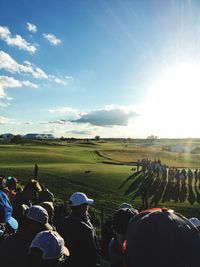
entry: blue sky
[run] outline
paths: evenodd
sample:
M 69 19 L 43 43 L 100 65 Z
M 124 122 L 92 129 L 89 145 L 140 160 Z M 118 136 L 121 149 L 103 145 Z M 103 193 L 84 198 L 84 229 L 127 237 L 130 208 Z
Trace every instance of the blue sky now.
M 104 137 L 146 137 L 152 134 L 162 137 L 200 137 L 200 127 L 198 123 L 200 79 L 200 1 L 172 1 L 145 0 L 141 1 L 131 0 L 41 0 L 28 1 L 22 0 L 0 0 L 0 133 L 11 132 L 15 134 L 38 133 L 52 133 L 56 136 L 75 137 L 93 137 L 97 135 Z

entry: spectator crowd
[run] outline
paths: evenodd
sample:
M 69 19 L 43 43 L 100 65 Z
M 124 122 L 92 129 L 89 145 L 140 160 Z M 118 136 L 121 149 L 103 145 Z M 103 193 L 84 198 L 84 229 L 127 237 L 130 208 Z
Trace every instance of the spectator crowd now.
M 123 203 L 117 207 L 113 215 L 103 224 L 101 239 L 97 239 L 95 228 L 90 215 L 89 208 L 95 201 L 82 192 L 74 192 L 69 198 L 68 204 L 71 211 L 69 215 L 59 220 L 55 220 L 55 202 L 53 193 L 48 190 L 44 185 L 41 185 L 37 179 L 30 179 L 25 185 L 21 191 L 18 187 L 18 182 L 16 178 L 10 176 L 0 180 L 0 266 L 5 267 L 11 267 L 15 266 L 26 267 L 54 267 L 58 266 L 75 267 L 96 267 L 100 266 L 121 267 L 200 267 L 200 261 L 199 255 L 200 249 L 200 220 L 195 217 L 189 219 L 174 211 L 166 208 L 158 208 L 144 209 L 140 211 L 136 209 L 129 203 Z

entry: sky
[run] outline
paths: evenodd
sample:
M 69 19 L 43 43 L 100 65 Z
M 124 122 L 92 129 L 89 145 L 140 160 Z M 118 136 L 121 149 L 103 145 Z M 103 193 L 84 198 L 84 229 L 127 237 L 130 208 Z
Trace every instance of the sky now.
M 145 138 L 151 135 L 170 138 L 189 138 L 200 137 L 199 109 L 200 97 L 200 1 L 186 0 L 171 0 L 167 1 L 151 0 L 38 0 L 31 1 L 22 0 L 0 0 L 0 134 L 7 133 L 19 134 L 36 133 L 48 133 L 58 137 L 92 138 L 98 135 L 103 138 Z

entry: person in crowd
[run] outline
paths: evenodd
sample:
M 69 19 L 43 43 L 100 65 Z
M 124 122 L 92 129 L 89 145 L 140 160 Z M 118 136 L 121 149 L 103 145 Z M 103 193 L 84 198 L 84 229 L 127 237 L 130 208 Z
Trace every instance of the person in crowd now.
M 138 214 L 139 212 L 137 209 L 133 208 L 133 206 L 129 203 L 124 202 L 122 203 L 118 206 L 118 210 L 121 209 L 130 209 L 134 214 Z
M 20 227 L 23 223 L 24 217 L 26 209 L 32 206 L 33 202 L 37 197 L 39 192 L 41 191 L 41 187 L 38 181 L 32 179 L 26 184 L 22 192 L 17 193 L 15 198 L 13 202 L 13 216 L 18 222 Z
M 51 226 L 48 222 L 48 214 L 46 210 L 41 206 L 35 205 L 27 209 L 25 218 L 24 223 L 20 229 L 16 233 L 11 235 L 6 239 L 0 243 L 0 262 L 1 266 L 8 267 L 18 266 L 23 267 L 28 267 L 27 263 L 28 251 L 30 245 L 33 239 L 39 232 L 47 230 L 52 230 Z
M 126 252 L 126 263 L 127 267 L 186 267 L 199 267 L 200 236 L 199 233 L 195 226 L 186 218 L 180 214 L 165 208 L 161 209 L 157 209 L 147 210 L 136 215 L 129 223 L 127 231 Z
M 17 185 L 18 181 L 15 177 L 9 176 L 8 176 L 6 180 L 6 183 L 5 184 L 7 188 L 8 189 L 7 194 L 11 203 L 12 204 L 13 204 L 15 196 L 16 196 L 17 192 Z
M 46 201 L 39 204 L 39 205 L 46 209 L 48 213 L 49 218 L 49 222 L 53 227 L 54 219 L 54 206 L 52 202 L 48 202 Z
M 18 223 L 12 216 L 12 207 L 8 197 L 3 191 L 0 191 L 0 241 L 4 240 L 7 236 L 11 234 L 16 232 L 18 228 Z
M 142 205 L 141 209 L 145 209 L 148 208 L 148 185 L 144 182 L 146 181 L 143 181 L 140 186 L 139 188 L 140 196 L 141 194 Z
M 187 173 L 188 179 L 188 185 L 191 186 L 192 186 L 192 181 L 194 176 L 192 171 L 190 168 Z
M 28 267 L 56 267 L 65 261 L 70 254 L 68 249 L 67 248 L 64 243 L 64 239 L 55 231 L 43 231 L 39 233 L 38 233 L 32 241 L 30 246 L 29 248 Z
M 190 218 L 189 220 L 193 225 L 194 223 L 194 225 L 198 230 L 199 232 L 200 230 L 200 220 L 198 218 L 194 217 Z
M 39 168 L 36 162 L 34 166 L 33 176 L 36 181 L 38 178 L 39 170 Z
M 54 196 L 52 192 L 50 192 L 48 188 L 46 188 L 44 184 L 41 184 L 41 191 L 39 192 L 38 199 L 38 203 L 49 201 L 47 202 L 54 202 Z
M 121 208 L 116 211 L 113 217 L 113 221 L 112 225 L 114 234 L 109 244 L 109 257 L 110 267 L 123 267 L 124 265 L 124 261 L 125 243 L 127 228 L 129 222 L 131 218 L 133 218 L 139 212 L 134 212 L 133 209 L 125 208 Z
M 70 216 L 66 217 L 63 222 L 62 226 L 60 228 L 60 234 L 64 239 L 66 244 L 69 249 L 70 253 L 67 266 L 74 267 L 81 267 L 85 266 L 90 267 L 94 267 L 99 266 L 99 253 L 100 253 L 96 235 L 95 233 L 95 229 L 90 220 L 88 213 L 89 205 L 93 204 L 94 200 L 87 197 L 84 193 L 80 192 L 76 192 L 71 195 L 69 202 L 70 208 L 71 208 L 71 212 Z
M 110 216 L 105 222 L 102 227 L 101 242 L 101 254 L 104 259 L 109 260 L 109 245 L 111 240 L 114 236 L 113 225 L 113 215 L 110 219 Z M 130 203 L 122 202 L 117 208 L 115 212 L 119 209 L 128 209 L 132 210 L 133 213 L 137 214 L 138 212 L 138 210 L 134 209 L 132 205 Z

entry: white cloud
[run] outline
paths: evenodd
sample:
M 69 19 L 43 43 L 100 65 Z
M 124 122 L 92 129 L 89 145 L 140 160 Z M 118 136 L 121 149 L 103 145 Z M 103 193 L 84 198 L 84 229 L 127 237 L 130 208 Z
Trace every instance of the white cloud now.
M 30 121 L 24 121 L 26 122 L 22 122 L 22 124 L 28 125 L 32 125 L 34 124 Z
M 0 102 L 0 108 L 5 108 L 9 106 L 10 104 L 11 103 L 6 103 Z
M 57 77 L 54 75 L 49 75 L 49 79 L 57 83 L 57 84 L 64 85 L 64 86 L 68 85 L 69 82 L 73 80 L 73 77 L 71 76 Z
M 60 113 L 64 114 L 73 113 L 78 114 L 79 112 L 79 111 L 70 107 L 56 107 L 58 108 L 54 108 L 47 110 L 51 113 Z
M 4 27 L 0 26 L 0 39 L 6 42 L 7 45 L 11 46 L 15 46 L 19 48 L 20 50 L 24 50 L 29 52 L 33 54 L 37 51 L 37 47 L 34 45 L 28 42 L 19 35 L 17 35 L 14 37 L 12 37 L 11 33 L 8 28 L 9 27 Z
M 62 80 L 59 78 L 55 78 L 55 80 L 54 81 L 59 84 L 66 85 L 67 85 L 67 82 L 63 80 Z
M 27 30 L 33 33 L 37 32 L 37 29 L 36 25 L 32 24 L 28 22 L 26 24 L 26 28 L 29 29 Z
M 39 87 L 35 84 L 27 80 L 28 81 L 21 81 L 17 80 L 12 77 L 4 76 L 0 76 L 0 98 L 4 98 L 8 100 L 12 100 L 6 96 L 5 89 L 12 88 L 18 88 L 24 86 L 32 88 L 36 88 Z M 0 106 L 1 107 L 2 107 L 1 103 Z
M 22 83 L 20 81 L 16 80 L 12 77 L 4 76 L 0 76 L 0 98 L 6 98 L 5 89 L 10 88 L 14 88 L 21 87 L 22 85 Z
M 0 124 L 9 124 L 13 122 L 13 120 L 12 119 L 0 116 Z
M 94 110 L 87 113 L 81 115 L 79 119 L 73 120 L 71 122 L 81 123 L 86 124 L 84 123 L 102 127 L 121 126 L 127 126 L 129 123 L 129 121 L 137 117 L 137 113 L 131 110 L 132 111 L 126 111 L 123 109 L 117 108 L 109 109 L 105 108 L 107 109 L 98 110 Z
M 38 85 L 35 84 L 27 80 L 25 81 L 23 81 L 22 84 L 28 87 L 33 88 L 38 88 Z
M 12 73 L 24 73 L 31 74 L 34 78 L 41 79 L 48 79 L 48 75 L 42 70 L 31 63 L 27 61 L 24 62 L 24 65 L 22 64 L 17 63 L 11 56 L 3 51 L 0 51 L 0 68 Z
M 51 45 L 56 46 L 60 44 L 61 42 L 61 40 L 57 38 L 54 34 L 48 34 L 44 33 L 43 36 L 45 39 L 49 41 Z

